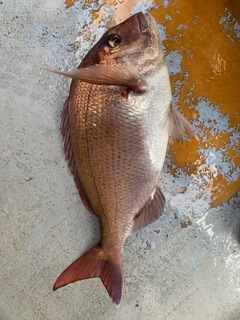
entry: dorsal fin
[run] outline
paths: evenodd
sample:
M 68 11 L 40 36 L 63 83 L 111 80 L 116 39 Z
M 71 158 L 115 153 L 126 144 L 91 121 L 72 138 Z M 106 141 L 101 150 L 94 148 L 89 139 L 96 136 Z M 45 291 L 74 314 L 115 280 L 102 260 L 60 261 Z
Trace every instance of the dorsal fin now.
M 131 232 L 134 233 L 150 224 L 159 219 L 159 218 L 162 214 L 164 210 L 165 204 L 165 198 L 160 188 L 160 187 L 157 186 L 155 192 L 153 196 L 153 198 L 150 198 L 148 203 L 147 204 L 134 218 L 134 224 L 133 224 Z
M 74 177 L 75 182 L 79 192 L 79 194 L 84 205 L 91 213 L 95 214 L 94 210 L 93 210 L 91 205 L 83 188 L 78 174 L 76 163 L 74 157 L 71 141 L 70 137 L 69 126 L 69 111 L 68 113 L 70 103 L 69 101 L 69 97 L 68 97 L 64 105 L 61 115 L 61 123 L 60 130 L 63 136 L 64 151 L 65 155 L 65 160 L 68 161 L 68 165 L 70 169 L 70 172 Z

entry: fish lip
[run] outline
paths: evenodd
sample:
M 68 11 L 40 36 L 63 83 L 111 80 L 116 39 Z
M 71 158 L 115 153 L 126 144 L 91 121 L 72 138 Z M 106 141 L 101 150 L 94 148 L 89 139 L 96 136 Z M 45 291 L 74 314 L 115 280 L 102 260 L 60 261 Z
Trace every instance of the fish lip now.
M 139 22 L 139 26 L 141 33 L 147 32 L 154 33 L 158 33 L 158 31 L 157 24 L 155 20 L 150 13 L 142 14 L 144 13 L 140 12 L 136 14 Z
M 139 12 L 138 14 L 137 12 L 137 17 L 138 19 L 141 32 L 143 32 L 147 30 L 149 26 L 146 16 L 141 12 Z

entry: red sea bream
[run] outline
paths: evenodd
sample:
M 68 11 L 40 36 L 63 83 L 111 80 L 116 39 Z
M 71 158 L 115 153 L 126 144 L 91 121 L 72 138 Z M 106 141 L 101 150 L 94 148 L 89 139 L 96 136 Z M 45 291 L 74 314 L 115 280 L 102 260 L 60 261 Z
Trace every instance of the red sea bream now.
M 101 230 L 101 238 L 98 244 L 69 266 L 59 277 L 54 285 L 54 290 L 76 281 L 94 277 L 100 277 L 114 303 L 119 306 L 122 296 L 122 258 L 123 246 L 128 235 L 141 229 L 158 219 L 164 210 L 165 198 L 157 183 L 164 162 L 169 135 L 178 140 L 184 137 L 184 126 L 193 137 L 195 134 L 190 124 L 173 106 L 168 71 L 161 46 L 157 24 L 151 15 L 139 12 L 120 24 L 108 30 L 83 59 L 77 70 L 63 72 L 53 71 L 57 73 L 72 78 L 71 88 L 62 113 L 61 129 L 64 139 L 65 154 L 82 200 L 87 209 L 99 218 Z

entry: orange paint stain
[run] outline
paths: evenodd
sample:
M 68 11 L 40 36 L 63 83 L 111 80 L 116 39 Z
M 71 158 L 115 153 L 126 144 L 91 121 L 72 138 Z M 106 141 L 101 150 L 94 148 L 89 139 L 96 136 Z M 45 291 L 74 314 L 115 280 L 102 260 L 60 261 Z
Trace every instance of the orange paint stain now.
M 239 181 L 231 182 L 232 183 L 227 182 L 225 177 L 221 175 L 219 175 L 219 176 L 213 184 L 213 190 L 211 199 L 211 203 L 212 207 L 218 206 L 229 199 L 234 196 L 239 189 Z
M 154 1 L 158 6 L 157 10 L 151 10 L 157 22 L 164 26 L 167 36 L 164 43 L 167 55 L 172 51 L 176 51 L 182 56 L 181 67 L 181 73 L 170 76 L 173 94 L 181 82 L 178 94 L 178 107 L 189 120 L 198 120 L 198 111 L 194 111 L 194 107 L 199 102 L 198 98 L 202 97 L 210 102 L 213 107 L 217 105 L 222 115 L 227 116 L 230 128 L 235 128 L 240 122 L 240 80 L 239 73 L 235 71 L 240 69 L 240 43 L 233 30 L 236 17 L 240 19 L 240 2 L 227 0 L 211 1 L 202 4 L 187 0 L 171 0 L 165 9 L 161 1 Z M 196 174 L 200 166 L 204 165 L 205 161 L 197 151 L 202 148 L 206 149 L 211 148 L 218 150 L 226 145 L 230 144 L 231 132 L 221 132 L 215 136 L 211 135 L 210 128 L 204 127 L 204 123 L 198 126 L 198 131 L 204 134 L 206 141 L 186 141 L 183 146 L 171 141 L 169 153 L 174 164 L 188 174 Z M 212 179 L 211 186 L 206 186 L 206 190 L 212 193 L 212 206 L 218 205 L 232 197 L 240 188 L 240 180 L 229 182 L 226 176 L 218 174 L 216 178 Z M 230 161 L 234 161 L 235 167 L 240 164 L 240 156 L 236 150 L 240 146 L 232 145 L 222 153 Z M 186 72 L 189 76 L 186 80 L 185 76 Z
M 104 6 L 110 7 L 118 4 L 118 0 L 104 0 Z M 65 0 L 66 9 L 67 8 L 69 8 L 74 5 L 74 3 L 78 1 L 79 0 Z M 92 4 L 93 2 L 93 0 L 85 0 L 85 4 Z
M 75 0 L 65 0 L 65 4 L 66 8 L 69 8 L 74 5 Z

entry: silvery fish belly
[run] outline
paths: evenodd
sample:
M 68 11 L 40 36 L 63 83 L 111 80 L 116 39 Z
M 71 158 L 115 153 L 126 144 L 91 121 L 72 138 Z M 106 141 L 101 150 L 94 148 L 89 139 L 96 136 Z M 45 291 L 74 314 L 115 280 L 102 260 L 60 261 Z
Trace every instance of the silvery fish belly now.
M 189 122 L 173 107 L 168 72 L 161 47 L 157 26 L 151 15 L 144 15 L 140 12 L 118 25 L 108 30 L 99 41 L 89 52 L 83 60 L 78 69 L 64 72 L 53 71 L 73 79 L 69 96 L 63 109 L 61 130 L 64 138 L 65 154 L 82 200 L 88 210 L 99 217 L 101 229 L 101 239 L 98 244 L 69 266 L 59 277 L 54 285 L 55 290 L 72 282 L 93 277 L 100 277 L 114 303 L 119 306 L 122 296 L 122 251 L 124 242 L 129 234 L 137 231 L 158 219 L 164 210 L 165 198 L 157 183 L 164 161 L 169 133 L 177 140 L 184 135 L 184 127 L 194 136 L 194 132 Z

